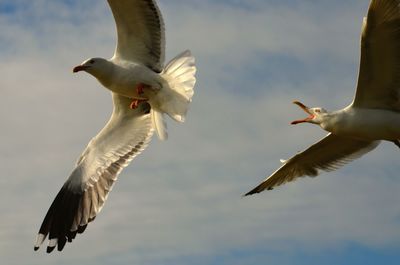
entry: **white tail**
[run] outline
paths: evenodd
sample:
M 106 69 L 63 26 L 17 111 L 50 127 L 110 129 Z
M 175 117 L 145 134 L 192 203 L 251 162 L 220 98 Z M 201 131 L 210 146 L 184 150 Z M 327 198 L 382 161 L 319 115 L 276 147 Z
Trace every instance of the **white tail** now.
M 163 101 L 164 103 L 161 109 L 175 120 L 180 122 L 184 122 L 190 101 L 191 103 L 194 92 L 193 89 L 196 82 L 195 74 L 196 74 L 195 60 L 190 51 L 187 50 L 177 56 L 168 63 L 161 74 L 163 78 L 167 81 L 170 90 L 167 97 Z
M 153 126 L 160 140 L 167 140 L 168 136 L 166 122 L 165 124 L 164 118 L 164 114 L 154 109 L 151 109 L 151 115 Z
M 160 74 L 165 81 L 161 90 L 156 94 L 156 98 L 152 103 L 152 117 L 153 125 L 160 139 L 163 140 L 167 139 L 166 125 L 164 121 L 164 113 L 168 114 L 170 117 L 179 122 L 184 122 L 189 104 L 192 100 L 194 92 L 193 88 L 196 82 L 195 74 L 196 74 L 195 60 L 190 51 L 187 50 L 177 56 L 168 63 L 161 74 Z

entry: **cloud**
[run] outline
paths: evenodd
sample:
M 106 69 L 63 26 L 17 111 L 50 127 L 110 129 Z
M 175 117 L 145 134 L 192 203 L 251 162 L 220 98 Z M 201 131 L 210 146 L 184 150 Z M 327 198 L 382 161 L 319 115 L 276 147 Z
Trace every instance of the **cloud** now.
M 304 114 L 289 103 L 294 99 L 300 99 L 311 105 L 320 104 L 330 109 L 341 108 L 350 102 L 356 78 L 358 59 L 358 43 L 361 20 L 366 11 L 368 1 L 320 1 L 234 1 L 160 1 L 167 27 L 167 57 L 171 58 L 180 51 L 190 47 L 196 56 L 199 70 L 195 97 L 186 123 L 182 125 L 169 121 L 170 139 L 164 143 L 154 139 L 149 148 L 122 173 L 102 212 L 93 224 L 60 254 L 50 256 L 32 251 L 33 240 L 47 208 L 71 170 L 74 162 L 89 140 L 105 123 L 111 111 L 110 95 L 91 76 L 71 74 L 72 67 L 90 56 L 112 56 L 115 34 L 111 15 L 105 1 L 20 1 L 6 9 L 0 7 L 0 44 L 5 47 L 0 53 L 2 59 L 0 63 L 0 120 L 3 124 L 0 145 L 2 199 L 0 203 L 3 219 L 0 225 L 0 256 L 10 264 L 69 264 L 73 262 L 88 264 L 228 264 L 213 258 L 235 256 L 237 264 L 253 264 L 255 260 L 238 251 L 253 253 L 259 259 L 269 258 L 286 263 L 281 256 L 287 253 L 296 254 L 296 250 L 319 253 L 351 242 L 374 249 L 399 246 L 398 226 L 400 210 L 396 202 L 400 185 L 397 178 L 397 148 L 392 144 L 384 144 L 374 152 L 336 172 L 322 175 L 316 179 L 303 179 L 273 191 L 245 199 L 240 196 L 278 167 L 280 158 L 287 158 L 322 137 L 325 133 L 312 126 L 289 127 L 289 122 Z

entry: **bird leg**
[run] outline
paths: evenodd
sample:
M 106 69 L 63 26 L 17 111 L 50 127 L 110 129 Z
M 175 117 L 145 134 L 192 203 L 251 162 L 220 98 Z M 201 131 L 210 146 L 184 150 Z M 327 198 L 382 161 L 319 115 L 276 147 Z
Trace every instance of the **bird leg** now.
M 143 95 L 144 93 L 144 89 L 152 88 L 150 86 L 143 83 L 138 83 L 135 88 L 138 95 L 139 96 Z M 132 109 L 136 109 L 139 105 L 141 103 L 146 102 L 149 100 L 147 99 L 133 99 L 129 107 Z
M 144 94 L 144 89 L 148 89 L 152 87 L 143 83 L 139 83 L 136 87 L 136 91 L 139 96 Z
M 392 141 L 396 146 L 400 148 L 400 140 L 397 139 Z
M 145 102 L 149 101 L 147 100 L 149 99 L 133 99 L 133 101 L 131 103 L 129 107 L 131 108 L 129 109 L 134 109 L 138 108 L 139 104 Z
M 144 94 L 144 89 L 145 85 L 143 83 L 139 83 L 136 87 L 136 91 L 138 95 L 140 95 Z

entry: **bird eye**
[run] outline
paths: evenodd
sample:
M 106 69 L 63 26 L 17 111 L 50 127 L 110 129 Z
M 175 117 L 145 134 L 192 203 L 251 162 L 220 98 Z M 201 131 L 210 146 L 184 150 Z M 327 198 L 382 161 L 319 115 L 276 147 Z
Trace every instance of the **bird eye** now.
M 316 109 L 315 112 L 320 113 L 322 111 L 320 109 Z
M 94 64 L 95 61 L 92 59 L 88 62 L 91 64 Z

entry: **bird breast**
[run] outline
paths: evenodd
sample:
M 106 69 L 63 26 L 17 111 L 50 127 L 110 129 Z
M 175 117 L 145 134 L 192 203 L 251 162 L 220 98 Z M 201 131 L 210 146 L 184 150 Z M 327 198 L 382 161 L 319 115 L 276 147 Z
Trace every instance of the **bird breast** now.
M 159 86 L 159 81 L 160 77 L 159 74 L 144 66 L 133 63 L 128 64 L 117 65 L 113 75 L 112 85 L 106 88 L 120 95 L 131 98 L 142 98 L 142 95 L 138 95 L 136 88 L 138 84 L 143 84 L 151 86 Z
M 376 109 L 370 109 L 350 108 L 331 114 L 330 117 L 325 122 L 321 123 L 321 127 L 326 130 L 335 134 L 340 135 L 349 136 L 362 139 L 371 140 L 389 140 L 400 139 L 400 113 L 386 110 Z

